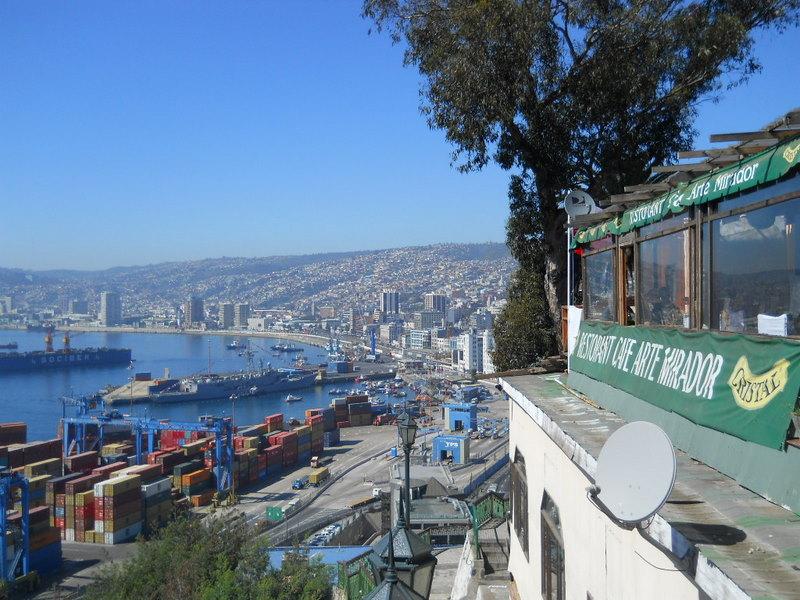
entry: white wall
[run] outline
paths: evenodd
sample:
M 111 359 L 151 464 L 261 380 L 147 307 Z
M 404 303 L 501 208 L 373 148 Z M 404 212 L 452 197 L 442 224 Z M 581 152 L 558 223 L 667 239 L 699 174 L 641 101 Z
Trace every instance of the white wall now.
M 565 554 L 566 599 L 586 600 L 589 592 L 594 600 L 672 600 L 699 599 L 704 597 L 689 578 L 682 574 L 664 552 L 642 537 L 637 530 L 629 531 L 614 524 L 588 500 L 586 490 L 591 482 L 583 473 L 518 404 L 511 400 L 509 452 L 512 462 L 517 448 L 525 457 L 528 488 L 529 536 L 529 562 L 525 557 L 512 524 L 511 531 L 509 567 L 522 600 L 541 600 L 540 523 L 540 507 L 545 489 L 559 508 Z

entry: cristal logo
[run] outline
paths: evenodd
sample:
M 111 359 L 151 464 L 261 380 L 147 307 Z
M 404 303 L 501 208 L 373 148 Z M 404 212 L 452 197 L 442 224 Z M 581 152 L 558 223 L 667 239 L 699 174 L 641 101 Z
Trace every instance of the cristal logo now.
M 787 383 L 789 362 L 784 359 L 777 361 L 771 369 L 764 373 L 756 375 L 752 373 L 746 356 L 741 356 L 734 367 L 728 383 L 737 404 L 747 410 L 756 410 L 764 407 L 774 398 L 783 391 Z

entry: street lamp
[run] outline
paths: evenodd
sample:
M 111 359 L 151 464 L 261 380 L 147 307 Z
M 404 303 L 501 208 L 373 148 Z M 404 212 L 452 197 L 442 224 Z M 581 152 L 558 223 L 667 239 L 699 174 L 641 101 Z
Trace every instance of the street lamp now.
M 386 582 L 392 575 L 424 599 L 429 597 L 434 571 L 438 561 L 432 554 L 431 546 L 421 536 L 407 528 L 403 513 L 402 498 L 397 524 L 382 538 L 375 545 L 372 552 L 368 557 L 372 567 L 376 580 Z M 387 596 L 377 596 L 383 598 Z
M 398 433 L 403 446 L 405 457 L 405 490 L 406 494 L 405 515 L 405 521 L 410 527 L 411 497 L 410 472 L 410 453 L 416 437 L 417 425 L 415 421 L 408 412 L 403 412 L 398 419 Z

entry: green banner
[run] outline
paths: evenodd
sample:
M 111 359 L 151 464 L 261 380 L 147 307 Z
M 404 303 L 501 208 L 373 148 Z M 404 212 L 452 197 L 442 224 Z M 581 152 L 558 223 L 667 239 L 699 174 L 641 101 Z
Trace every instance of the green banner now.
M 800 163 L 800 139 L 795 138 L 775 147 L 755 155 L 743 161 L 687 183 L 651 201 L 626 211 L 619 216 L 594 226 L 579 229 L 573 238 L 573 247 L 600 239 L 610 234 L 620 235 L 660 220 L 670 215 L 679 213 L 694 205 L 701 205 L 750 188 L 779 179 Z
M 570 361 L 571 369 L 619 389 L 668 411 L 677 413 L 697 424 L 772 448 L 783 447 L 800 386 L 800 343 L 791 340 L 758 338 L 739 334 L 725 334 L 623 326 L 583 321 Z

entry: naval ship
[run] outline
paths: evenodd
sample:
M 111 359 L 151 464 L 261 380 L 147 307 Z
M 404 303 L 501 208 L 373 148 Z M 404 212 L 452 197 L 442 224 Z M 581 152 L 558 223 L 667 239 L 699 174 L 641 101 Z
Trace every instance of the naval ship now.
M 53 329 L 49 328 L 45 336 L 45 351 L 17 352 L 0 352 L 0 373 L 46 370 L 61 368 L 111 366 L 118 365 L 131 365 L 131 350 L 122 348 L 71 348 L 70 332 L 65 332 L 63 337 L 64 347 L 57 350 L 53 348 Z
M 117 389 L 104 397 L 109 404 L 149 402 L 160 404 L 221 399 L 252 397 L 272 392 L 290 391 L 312 386 L 315 382 L 316 372 L 297 369 L 275 369 L 269 368 L 226 374 L 210 374 L 198 375 L 176 379 L 157 379 L 150 381 L 137 383 L 138 390 L 131 390 L 127 385 Z

